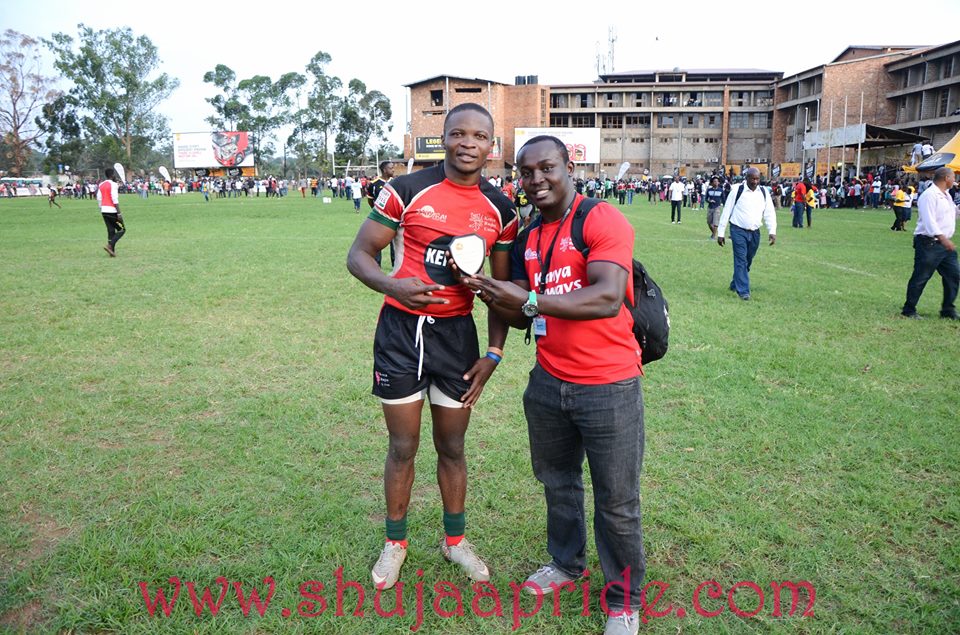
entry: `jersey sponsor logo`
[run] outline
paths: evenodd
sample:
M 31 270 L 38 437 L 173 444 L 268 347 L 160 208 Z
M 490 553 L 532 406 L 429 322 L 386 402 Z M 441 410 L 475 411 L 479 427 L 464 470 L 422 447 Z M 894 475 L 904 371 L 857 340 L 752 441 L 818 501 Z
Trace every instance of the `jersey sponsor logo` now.
M 576 250 L 573 244 L 572 238 L 568 237 L 565 237 L 560 240 L 559 248 L 561 252 L 572 251 Z
M 447 222 L 447 215 L 435 211 L 430 205 L 426 205 L 419 210 L 419 214 L 423 217 L 429 219 L 434 220 L 438 222 L 445 223 Z
M 573 270 L 570 269 L 570 265 L 567 265 L 548 272 L 543 284 L 555 284 L 562 281 L 566 278 L 570 278 L 573 274 Z M 536 270 L 533 274 L 533 286 L 537 287 L 540 286 L 540 272 Z
M 484 225 L 484 217 L 482 212 L 470 212 L 470 228 L 473 230 L 478 232 L 482 230 Z
M 380 193 L 375 202 L 375 207 L 382 209 L 385 207 L 390 198 L 390 192 L 387 188 L 383 188 Z
M 451 285 L 456 283 L 452 269 L 448 265 L 446 253 L 448 251 L 451 238 L 450 236 L 443 236 L 433 241 L 425 248 L 423 260 L 424 269 L 428 277 L 437 284 L 447 285 Z
M 580 279 L 577 279 L 569 282 L 560 283 L 555 286 L 546 288 L 544 291 L 544 295 L 561 295 L 582 288 L 582 283 Z
M 524 261 L 538 260 L 537 252 L 530 248 L 526 248 L 524 255 Z

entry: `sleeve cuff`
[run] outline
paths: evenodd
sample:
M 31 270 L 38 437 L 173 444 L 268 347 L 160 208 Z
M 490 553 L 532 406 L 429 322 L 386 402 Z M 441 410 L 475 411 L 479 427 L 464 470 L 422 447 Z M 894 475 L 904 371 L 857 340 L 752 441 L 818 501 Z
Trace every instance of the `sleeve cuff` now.
M 368 216 L 369 219 L 379 223 L 390 228 L 395 231 L 399 228 L 399 223 L 385 217 L 377 211 L 372 211 Z

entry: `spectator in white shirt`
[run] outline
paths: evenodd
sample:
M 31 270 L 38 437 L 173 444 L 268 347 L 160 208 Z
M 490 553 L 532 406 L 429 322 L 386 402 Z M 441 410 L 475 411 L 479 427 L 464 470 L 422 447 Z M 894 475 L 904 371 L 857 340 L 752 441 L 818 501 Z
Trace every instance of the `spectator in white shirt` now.
M 670 186 L 668 191 L 671 204 L 671 223 L 680 224 L 681 216 L 681 206 L 683 201 L 685 186 L 679 179 L 674 179 Z
M 902 316 L 918 320 L 917 305 L 925 286 L 935 271 L 942 275 L 943 295 L 940 316 L 945 319 L 958 320 L 955 303 L 960 285 L 960 269 L 955 245 L 951 239 L 955 231 L 958 208 L 947 192 L 955 184 L 955 175 L 950 167 L 941 167 L 934 172 L 933 185 L 927 188 L 920 197 L 918 203 L 918 221 L 914 236 L 914 248 L 915 252 L 913 273 L 907 285 L 906 301 L 902 309 Z
M 729 286 L 731 291 L 735 291 L 742 300 L 750 300 L 749 272 L 760 242 L 760 224 L 765 223 L 767 227 L 770 245 L 774 245 L 776 238 L 776 214 L 772 199 L 766 188 L 760 185 L 760 172 L 755 168 L 749 168 L 745 173 L 745 181 L 731 191 L 727 198 L 725 206 L 718 225 L 717 241 L 720 246 L 724 247 L 726 227 L 729 222 L 734 264 L 733 278 Z

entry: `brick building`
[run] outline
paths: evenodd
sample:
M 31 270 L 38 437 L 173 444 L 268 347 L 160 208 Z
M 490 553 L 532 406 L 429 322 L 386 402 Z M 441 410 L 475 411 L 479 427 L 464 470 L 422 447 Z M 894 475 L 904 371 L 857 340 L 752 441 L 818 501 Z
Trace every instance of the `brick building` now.
M 885 66 L 893 85 L 884 96 L 894 107 L 896 114 L 889 127 L 915 133 L 931 139 L 935 148 L 939 148 L 955 135 L 960 126 L 960 40 L 949 44 L 919 50 L 908 56 L 888 62 Z
M 514 153 L 514 128 L 546 126 L 548 87 L 537 84 L 536 77 L 518 77 L 516 86 L 490 80 L 441 75 L 406 85 L 410 93 L 410 111 L 409 128 L 404 140 L 404 159 L 413 157 L 418 168 L 429 166 L 444 158 L 440 139 L 443 129 L 443 120 L 448 110 L 462 103 L 469 102 L 477 103 L 487 108 L 494 120 L 495 147 L 487 164 L 489 173 L 503 173 L 506 165 L 512 165 Z
M 823 175 L 840 160 L 851 166 L 857 163 L 856 143 L 803 150 L 813 133 L 844 131 L 845 140 L 860 121 L 867 124 L 860 165 L 897 165 L 906 160 L 916 135 L 931 138 L 937 148 L 960 129 L 960 41 L 936 47 L 896 46 L 850 46 L 830 62 L 785 78 L 781 72 L 755 69 L 672 69 L 603 74 L 594 83 L 541 86 L 535 76 L 519 76 L 515 85 L 482 79 L 441 75 L 409 84 L 410 114 L 403 152 L 422 167 L 444 158 L 440 140 L 444 115 L 452 107 L 467 101 L 482 104 L 493 114 L 498 144 L 488 164 L 489 173 L 506 173 L 514 160 L 514 129 L 530 127 L 597 129 L 600 137 L 599 162 L 578 164 L 578 172 L 586 176 L 615 173 L 622 162 L 631 162 L 630 174 L 694 174 L 755 164 L 766 174 L 794 176 L 805 161 Z
M 893 77 L 886 71 L 886 64 L 908 57 L 917 47 L 892 47 L 851 46 L 830 62 L 782 79 L 777 84 L 773 131 L 773 162 L 793 164 L 816 163 L 815 174 L 827 174 L 829 164 L 834 166 L 842 160 L 847 164 L 856 164 L 856 145 L 803 151 L 805 132 L 842 128 L 861 121 L 885 128 L 895 121 L 895 106 L 885 97 L 895 86 Z M 888 161 L 895 163 L 902 160 L 903 147 L 896 144 L 887 150 L 871 150 L 863 165 Z

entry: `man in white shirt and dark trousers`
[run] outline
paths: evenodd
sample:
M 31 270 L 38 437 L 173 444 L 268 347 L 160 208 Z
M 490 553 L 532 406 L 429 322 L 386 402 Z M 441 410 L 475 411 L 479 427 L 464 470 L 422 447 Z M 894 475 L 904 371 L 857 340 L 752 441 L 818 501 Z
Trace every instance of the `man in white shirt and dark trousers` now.
M 684 197 L 685 185 L 676 177 L 671 184 L 668 191 L 671 204 L 671 223 L 679 224 L 681 220 L 681 207 Z
M 765 187 L 760 186 L 760 172 L 755 168 L 749 168 L 745 173 L 745 180 L 730 192 L 720 219 L 717 232 L 717 242 L 722 248 L 725 243 L 725 234 L 728 223 L 730 224 L 730 234 L 733 250 L 734 270 L 729 289 L 735 291 L 742 300 L 750 300 L 749 271 L 760 242 L 760 224 L 765 223 L 768 229 L 769 244 L 774 245 L 776 238 L 776 215 L 771 196 Z
M 955 303 L 960 285 L 960 270 L 955 246 L 951 239 L 955 231 L 958 208 L 947 192 L 955 184 L 955 175 L 950 167 L 941 167 L 934 172 L 933 185 L 927 188 L 918 200 L 919 213 L 914 238 L 914 270 L 907 286 L 906 301 L 902 309 L 902 316 L 913 319 L 920 319 L 916 309 L 925 286 L 935 271 L 940 273 L 943 286 L 943 297 L 940 314 L 944 319 L 958 320 Z

